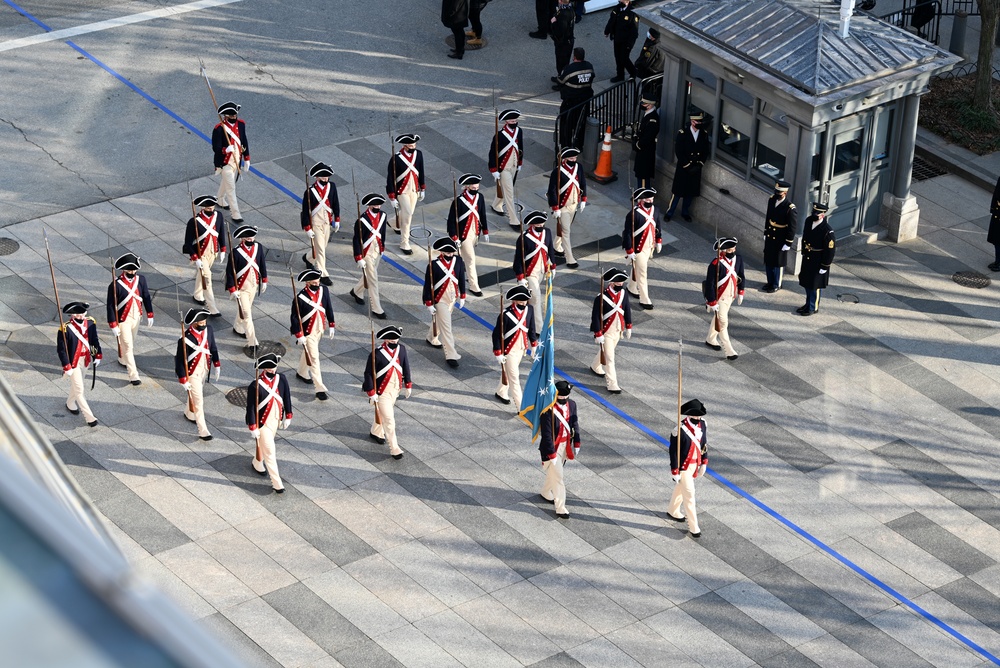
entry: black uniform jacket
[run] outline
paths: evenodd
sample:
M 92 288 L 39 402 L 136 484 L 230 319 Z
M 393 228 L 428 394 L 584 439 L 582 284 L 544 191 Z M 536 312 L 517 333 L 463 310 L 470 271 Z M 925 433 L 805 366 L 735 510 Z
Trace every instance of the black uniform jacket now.
M 786 265 L 787 251 L 781 251 L 783 245 L 793 246 L 797 230 L 797 209 L 787 196 L 779 200 L 776 195 L 772 195 L 768 201 L 765 225 L 764 262 L 766 266 L 776 267 Z
M 327 324 L 332 330 L 335 326 L 335 318 L 332 300 L 329 289 L 320 284 L 314 292 L 307 287 L 303 287 L 297 294 L 296 298 L 298 303 L 292 303 L 290 318 L 290 333 L 297 337 L 310 334 L 316 318 L 325 319 Z M 314 302 L 320 306 L 320 310 L 314 313 Z M 301 320 L 305 320 L 305 332 L 300 319 L 301 314 Z
M 835 234 L 825 219 L 813 229 L 814 216 L 810 216 L 805 221 L 802 238 L 802 261 L 799 276 L 799 284 L 806 289 L 820 289 L 825 288 L 829 285 L 830 269 L 835 256 Z M 820 275 L 819 269 L 826 269 L 827 273 Z
M 126 311 L 131 314 L 131 309 L 136 307 L 130 298 L 129 290 L 120 281 L 125 279 L 121 273 L 108 287 L 106 305 L 109 327 L 115 327 L 126 315 Z M 152 318 L 154 314 L 152 300 L 145 277 L 137 274 L 137 285 L 133 286 L 141 299 L 143 307 L 148 318 Z M 116 304 L 118 309 L 116 314 Z

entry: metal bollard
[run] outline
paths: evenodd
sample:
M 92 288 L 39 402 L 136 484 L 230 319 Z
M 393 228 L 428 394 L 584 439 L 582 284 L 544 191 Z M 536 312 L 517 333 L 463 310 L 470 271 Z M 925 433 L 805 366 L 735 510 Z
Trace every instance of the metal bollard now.
M 598 119 L 593 117 L 587 117 L 585 124 L 585 128 L 581 160 L 585 168 L 588 172 L 593 171 L 596 167 L 598 152 L 598 147 L 603 138 Z
M 954 54 L 959 56 L 965 58 L 965 51 L 968 15 L 967 11 L 959 9 L 955 12 L 949 46 L 949 51 Z

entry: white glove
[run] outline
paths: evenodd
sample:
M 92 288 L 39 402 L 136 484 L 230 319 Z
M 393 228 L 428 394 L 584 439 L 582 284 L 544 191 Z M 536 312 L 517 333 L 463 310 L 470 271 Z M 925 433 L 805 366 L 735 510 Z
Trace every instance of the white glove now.
M 716 304 L 711 304 L 707 305 L 707 312 L 711 313 L 715 313 L 719 310 L 719 306 L 717 302 Z
M 657 243 L 655 249 L 657 253 L 658 253 L 662 251 L 662 243 Z
M 550 270 L 552 280 L 553 279 L 554 279 L 556 275 L 556 268 L 554 267 L 553 266 Z
M 820 275 L 823 275 L 827 273 L 827 270 L 825 269 L 820 269 L 819 272 Z
M 97 358 L 94 358 L 93 361 L 93 365 L 95 368 L 100 365 L 102 360 Z
M 506 355 L 501 354 L 501 355 L 496 356 L 496 357 L 498 361 L 501 365 L 505 364 L 507 358 Z
M 112 328 L 112 332 L 115 337 L 119 337 L 121 332 L 119 327 L 117 326 Z
M 361 268 L 364 269 L 366 264 L 364 259 L 361 259 L 357 261 L 357 265 Z
M 71 377 L 73 374 L 75 369 L 74 368 L 70 368 L 70 369 L 64 371 L 64 376 L 67 377 Z
M 236 300 L 237 298 L 237 294 L 235 290 L 234 290 L 230 292 L 230 300 Z
M 742 294 L 737 297 L 737 304 L 740 305 L 742 304 L 744 297 Z
M 151 329 L 154 323 L 154 318 L 152 317 L 148 317 L 147 322 L 147 326 Z
M 790 246 L 787 244 L 785 244 L 781 247 L 781 251 L 786 251 L 790 250 Z
M 303 346 L 304 346 L 305 342 L 305 340 L 304 336 L 297 336 L 296 340 L 295 341 L 296 345 Z
M 314 239 L 315 237 L 315 233 L 312 229 L 308 229 L 310 230 L 307 230 L 307 235 L 309 239 Z
M 561 217 L 561 209 L 556 209 L 552 211 L 554 215 L 557 219 Z
M 335 221 L 334 226 L 334 233 L 339 232 L 340 228 L 340 223 L 339 221 Z
M 497 182 L 499 181 L 500 177 L 500 176 L 499 172 L 492 172 L 492 175 Z
M 192 386 L 190 382 L 190 381 L 183 383 L 182 386 L 185 390 L 189 392 L 192 390 Z
M 527 287 L 528 285 L 528 283 L 526 279 L 522 279 L 518 281 L 518 285 L 522 286 L 523 287 Z
M 268 285 L 269 284 L 265 282 L 260 285 L 260 293 L 263 294 L 266 292 Z
M 218 258 L 220 262 L 225 262 L 226 257 L 226 253 L 227 252 L 223 251 L 219 254 Z
M 249 159 L 245 159 L 243 165 L 243 172 L 245 173 L 249 172 L 250 168 L 250 163 Z
M 330 327 L 328 335 L 329 340 L 333 340 L 334 339 L 335 331 L 332 327 L 331 329 Z
M 216 366 L 213 370 L 213 380 L 217 382 L 219 380 L 221 373 L 221 366 Z
M 214 174 L 217 175 L 221 174 L 222 170 L 221 168 L 217 167 L 214 170 Z
M 672 481 L 676 483 L 680 481 L 681 476 L 678 474 L 672 474 L 671 477 Z
M 255 440 L 260 438 L 260 430 L 256 428 L 255 428 L 250 431 L 250 432 L 252 436 Z
M 406 399 L 410 398 L 412 392 L 412 388 L 406 388 L 404 394 L 404 398 L 406 398 Z
M 199 259 L 195 259 L 194 263 L 197 269 L 202 269 L 203 267 L 203 262 Z
M 463 298 L 459 300 L 458 305 L 458 306 L 460 309 L 464 308 L 465 304 L 465 299 Z
M 377 404 L 379 399 L 378 400 L 379 395 L 377 393 L 375 394 L 370 396 L 369 398 L 369 402 L 372 406 L 373 405 Z
M 391 199 L 390 201 L 392 205 L 393 209 L 399 210 L 399 203 L 397 199 Z
M 433 317 L 436 313 L 436 307 L 433 305 L 429 305 L 431 306 L 426 306 L 429 312 Z
M 625 337 L 628 341 L 631 337 L 632 333 L 632 329 L 628 328 L 630 329 L 626 329 L 625 333 Z
M 605 339 L 604 335 L 599 335 L 595 337 L 595 342 L 599 345 L 603 345 Z
M 628 253 L 626 256 L 626 260 L 632 263 L 635 259 L 635 253 Z
M 424 201 L 425 197 L 425 191 L 421 190 L 419 194 L 418 201 Z
M 282 429 L 288 429 L 291 423 L 291 418 L 287 418 L 283 420 L 282 421 L 281 425 Z
M 226 154 L 231 154 L 233 151 L 233 147 L 232 145 L 228 145 L 224 150 L 225 155 Z
M 518 165 L 517 167 L 517 171 L 521 171 L 522 165 Z
M 703 464 L 698 467 L 695 477 L 699 477 L 704 476 L 707 468 L 707 465 Z
M 490 243 L 490 237 L 488 233 L 487 233 L 485 234 L 484 235 L 484 239 L 485 243 Z
M 580 202 L 578 207 L 578 211 L 581 212 L 586 208 L 587 203 L 585 201 L 581 201 L 583 202 Z

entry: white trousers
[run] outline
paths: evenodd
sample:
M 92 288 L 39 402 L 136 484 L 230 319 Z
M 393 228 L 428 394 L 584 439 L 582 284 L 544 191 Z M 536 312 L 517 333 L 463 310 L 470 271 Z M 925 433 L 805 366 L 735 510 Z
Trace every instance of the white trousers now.
M 679 517 L 678 513 L 683 502 L 684 511 L 687 521 L 689 530 L 693 533 L 701 533 L 697 518 L 695 493 L 694 474 L 697 468 L 690 466 L 680 473 L 681 480 L 676 483 L 667 511 L 672 516 Z
M 404 453 L 397 443 L 395 416 L 394 418 L 394 406 L 401 389 L 398 379 L 393 378 L 387 385 L 383 393 L 379 396 L 376 413 L 379 419 L 372 422 L 370 433 L 380 438 L 384 438 L 389 446 L 391 456 Z
M 501 186 L 502 198 L 496 196 L 491 206 L 497 210 L 506 213 L 509 225 L 516 228 L 520 228 L 520 222 L 517 216 L 514 194 L 514 178 L 517 172 L 516 160 L 512 158 L 503 171 L 499 172 L 500 176 L 499 182 Z
M 608 390 L 620 390 L 617 380 L 615 360 L 615 354 L 617 345 L 622 338 L 623 334 L 620 324 L 616 321 L 604 335 L 603 350 L 604 351 L 605 363 L 601 365 L 601 349 L 599 349 L 590 368 L 597 373 L 603 373 L 605 377 L 606 386 Z
M 353 292 L 360 297 L 365 297 L 365 279 L 367 279 L 369 296 L 371 307 L 373 313 L 381 313 L 384 311 L 381 305 L 379 295 L 378 268 L 381 258 L 381 254 L 378 249 L 378 242 L 374 241 L 369 248 L 364 258 L 366 264 L 362 276 L 355 286 Z
M 319 351 L 319 344 L 323 336 L 325 330 L 317 325 L 309 335 L 305 337 L 303 348 L 301 353 L 297 373 L 304 378 L 311 379 L 314 386 L 315 392 L 327 392 L 327 387 L 323 384 Z M 312 365 L 307 364 L 307 351 Z
M 265 469 L 270 477 L 273 489 L 280 489 L 284 488 L 277 466 L 275 441 L 276 433 L 280 426 L 283 417 L 273 407 L 264 424 L 258 426 L 260 433 L 256 443 L 261 459 L 256 459 L 256 452 L 253 462 L 254 469 L 261 473 Z
M 194 412 L 189 411 L 187 403 L 185 403 L 185 416 L 190 420 L 194 420 L 197 426 L 199 437 L 209 436 L 210 434 L 206 423 L 204 409 L 204 399 L 203 390 L 205 381 L 208 377 L 210 364 L 204 357 L 199 363 L 194 372 L 189 375 L 188 379 L 191 385 L 190 396 Z
M 397 195 L 397 199 L 399 204 L 399 227 L 401 236 L 400 247 L 403 250 L 410 250 L 410 232 L 412 219 L 418 200 L 419 193 L 409 185 L 408 190 Z
M 511 400 L 515 412 L 519 414 L 522 398 L 522 390 L 519 377 L 519 366 L 525 353 L 525 346 L 519 343 L 515 345 L 507 355 L 502 368 L 506 371 L 507 383 L 503 383 L 503 372 L 496 390 L 496 394 L 503 398 Z
M 237 333 L 246 335 L 247 345 L 259 346 L 255 331 L 252 314 L 252 307 L 257 293 L 258 285 L 255 274 L 247 277 L 242 289 L 238 289 L 235 293 L 238 303 L 237 316 L 234 322 L 234 328 Z M 243 318 L 239 315 L 242 310 Z
M 332 229 L 332 225 L 325 213 L 311 217 L 311 228 L 315 235 L 312 241 L 312 247 L 315 252 L 313 266 L 320 271 L 323 277 L 328 277 L 329 275 L 327 268 L 327 247 Z
M 633 265 L 633 271 L 629 281 L 628 288 L 630 292 L 639 294 L 639 300 L 641 304 L 651 304 L 648 288 L 648 265 L 653 255 L 654 247 L 653 242 L 649 242 L 647 248 L 635 254 Z
M 546 474 L 541 494 L 545 498 L 554 501 L 556 514 L 568 514 L 566 507 L 566 490 L 564 480 L 564 466 L 566 461 L 565 452 L 566 445 L 560 445 L 555 458 L 543 463 L 543 468 Z
M 215 252 L 210 245 L 201 257 L 202 267 L 199 269 L 195 266 L 195 283 L 193 295 L 195 300 L 206 302 L 206 307 L 210 313 L 214 314 L 219 312 L 216 302 L 212 279 L 212 267 L 217 256 Z
M 120 330 L 119 340 L 121 347 L 121 354 L 118 359 L 118 363 L 126 367 L 130 381 L 139 380 L 139 376 L 134 356 L 134 346 L 139 328 L 142 315 L 142 310 L 133 304 L 125 320 L 118 323 Z
M 242 219 L 238 201 L 236 194 L 236 176 L 239 171 L 237 166 L 234 166 L 230 163 L 222 167 L 220 186 L 217 193 L 217 201 L 220 206 L 229 206 L 231 215 L 233 219 Z
M 77 364 L 73 369 L 73 374 L 69 377 L 70 385 L 68 398 L 66 404 L 67 408 L 71 410 L 80 410 L 87 423 L 94 422 L 95 418 L 84 395 L 86 376 L 89 367 L 84 364 L 85 357 L 81 357 Z
M 460 250 L 460 254 L 465 265 L 467 287 L 470 292 L 481 292 L 479 284 L 476 263 L 476 258 L 475 247 L 478 241 L 478 236 L 473 236 L 470 229 L 470 235 L 461 241 Z

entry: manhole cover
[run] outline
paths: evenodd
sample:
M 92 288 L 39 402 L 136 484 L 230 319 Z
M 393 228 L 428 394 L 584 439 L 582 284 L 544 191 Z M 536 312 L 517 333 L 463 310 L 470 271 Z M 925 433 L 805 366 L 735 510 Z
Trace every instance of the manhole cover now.
M 488 41 L 486 38 L 482 38 L 482 44 L 478 45 L 470 45 L 467 38 L 465 49 L 468 51 L 472 51 L 481 49 L 488 45 Z M 444 41 L 450 48 L 454 49 L 455 43 L 454 35 L 447 35 Z
M 260 341 L 256 354 L 257 358 L 265 354 L 275 353 L 282 357 L 286 354 L 286 349 L 284 345 L 274 341 Z M 245 347 L 244 350 L 244 354 L 252 360 L 255 356 L 250 354 Z
M 947 172 L 935 164 L 924 159 L 919 156 L 914 156 L 912 168 L 912 178 L 916 181 L 921 181 L 947 174 Z
M 422 241 L 428 239 L 432 236 L 433 232 L 427 228 L 423 227 L 416 228 L 412 228 L 409 235 L 412 240 Z
M 226 397 L 229 403 L 239 407 L 246 408 L 247 402 L 247 391 L 246 387 L 239 387 L 233 389 L 226 393 Z
M 953 281 L 962 286 L 977 289 L 985 288 L 991 284 L 991 279 L 987 276 L 978 272 L 972 271 L 965 271 L 961 272 L 956 272 L 952 277 Z
M 10 255 L 19 250 L 19 243 L 13 239 L 9 238 L 0 238 L 0 256 Z
M 849 293 L 839 294 L 838 293 L 837 298 L 840 302 L 856 304 L 860 301 L 856 295 Z

